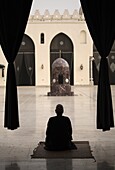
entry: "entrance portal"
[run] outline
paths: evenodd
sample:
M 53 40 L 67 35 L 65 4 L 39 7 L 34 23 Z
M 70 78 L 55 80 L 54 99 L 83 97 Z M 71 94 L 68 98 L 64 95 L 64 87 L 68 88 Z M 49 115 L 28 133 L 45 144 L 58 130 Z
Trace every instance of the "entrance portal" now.
M 63 33 L 59 33 L 59 34 L 55 36 L 51 42 L 50 49 L 50 76 L 51 74 L 50 80 L 52 80 L 52 64 L 56 59 L 60 57 L 60 51 L 61 53 L 61 58 L 62 58 L 68 62 L 70 70 L 70 85 L 74 85 L 74 73 L 73 69 L 74 71 L 73 64 L 74 66 L 73 61 L 74 63 L 73 57 L 74 59 L 73 52 L 73 44 L 71 40 L 68 36 Z

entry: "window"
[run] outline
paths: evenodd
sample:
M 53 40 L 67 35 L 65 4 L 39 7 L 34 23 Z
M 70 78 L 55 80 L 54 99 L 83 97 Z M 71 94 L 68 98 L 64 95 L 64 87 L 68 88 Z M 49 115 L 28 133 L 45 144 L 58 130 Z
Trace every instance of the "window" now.
M 41 33 L 41 38 L 40 36 L 41 40 L 41 44 L 44 44 L 44 33 Z

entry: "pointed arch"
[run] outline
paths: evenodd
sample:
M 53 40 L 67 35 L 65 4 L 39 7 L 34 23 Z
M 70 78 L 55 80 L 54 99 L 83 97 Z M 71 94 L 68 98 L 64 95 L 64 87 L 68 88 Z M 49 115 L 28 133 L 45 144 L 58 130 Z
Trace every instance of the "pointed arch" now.
M 24 34 L 20 47 L 18 53 L 14 62 L 15 66 L 16 80 L 18 86 L 34 86 L 35 84 L 35 46 L 33 40 L 26 34 Z
M 53 61 L 60 57 L 60 56 L 68 62 L 70 70 L 70 84 L 73 85 L 74 85 L 74 67 L 73 69 L 74 65 L 74 53 L 73 49 L 74 49 L 73 43 L 69 36 L 64 33 L 60 32 L 62 33 L 59 33 L 55 36 L 54 37 L 51 42 L 50 45 L 50 72 L 51 74 L 50 74 L 52 77 L 51 69 L 51 68 Z M 51 80 L 51 77 L 50 78 Z

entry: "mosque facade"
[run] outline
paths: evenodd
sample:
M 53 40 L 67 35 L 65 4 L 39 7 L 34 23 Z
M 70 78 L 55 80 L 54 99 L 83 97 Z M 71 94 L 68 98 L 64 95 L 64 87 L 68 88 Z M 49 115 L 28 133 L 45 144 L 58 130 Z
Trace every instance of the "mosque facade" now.
M 100 60 L 100 56 L 96 49 L 94 45 L 86 24 L 83 13 L 81 7 L 79 11 L 74 10 L 72 15 L 70 15 L 67 8 L 61 16 L 58 10 L 55 10 L 53 15 L 50 14 L 48 10 L 45 10 L 44 15 L 41 15 L 37 9 L 34 14 L 35 15 L 30 15 L 28 21 L 21 45 L 15 60 L 14 63 L 16 74 L 17 86 L 50 86 L 52 82 L 52 77 L 51 79 L 52 71 L 52 65 L 55 60 L 59 58 L 66 60 L 69 65 L 70 73 L 70 85 L 74 86 L 75 85 L 94 85 L 98 83 L 98 75 Z M 113 45 L 112 49 L 108 57 L 109 69 L 111 84 L 115 84 L 115 45 Z M 0 65 L 5 67 L 0 67 L 0 86 L 5 86 L 6 82 L 7 62 L 1 48 L 0 51 Z

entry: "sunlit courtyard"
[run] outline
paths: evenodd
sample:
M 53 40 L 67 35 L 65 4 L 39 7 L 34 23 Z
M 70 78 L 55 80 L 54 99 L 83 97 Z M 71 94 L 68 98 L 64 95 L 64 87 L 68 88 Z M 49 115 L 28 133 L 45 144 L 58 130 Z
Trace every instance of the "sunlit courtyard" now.
M 114 170 L 115 166 L 115 130 L 114 128 L 109 131 L 104 132 L 96 129 L 96 108 L 97 100 L 96 102 L 97 94 L 97 86 L 75 86 L 71 88 L 74 93 L 74 96 L 47 96 L 47 94 L 50 90 L 49 87 L 18 87 L 19 118 L 20 122 L 20 127 L 16 130 L 12 131 L 4 128 L 4 118 L 5 96 L 5 87 L 0 87 L 0 170 L 39 170 L 77 170 L 75 169 L 84 170 Z M 45 140 L 45 133 L 47 122 L 50 116 L 55 116 L 55 106 L 59 103 L 63 104 L 64 108 L 64 115 L 70 117 L 72 123 L 73 131 L 73 141 L 89 141 L 92 152 L 95 159 L 31 159 L 31 156 L 35 147 L 37 146 L 38 142 Z M 115 86 L 111 86 L 112 95 L 113 101 L 113 110 L 115 115 Z

